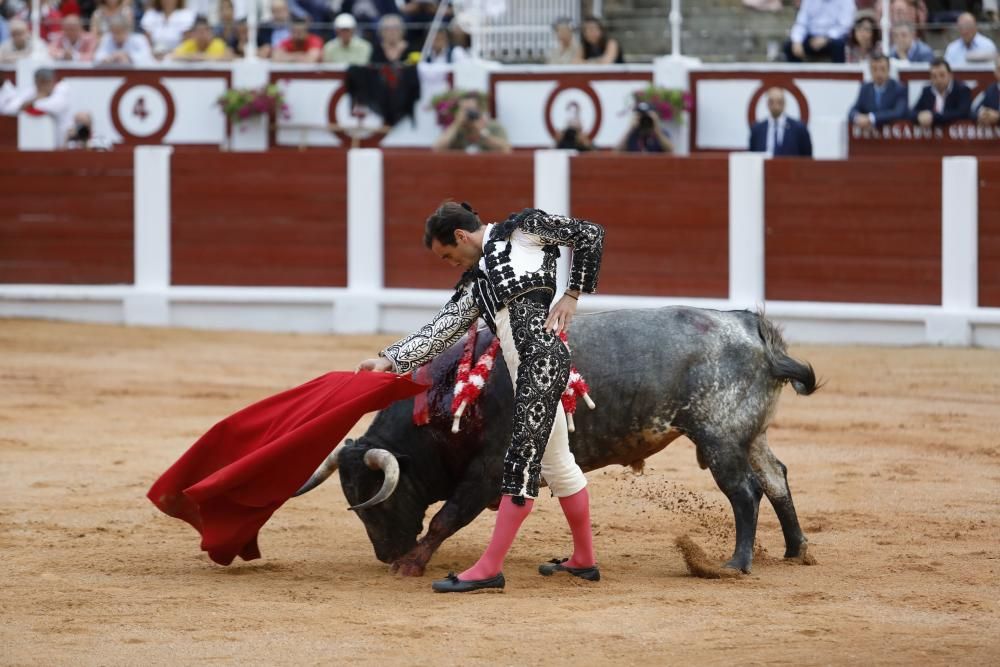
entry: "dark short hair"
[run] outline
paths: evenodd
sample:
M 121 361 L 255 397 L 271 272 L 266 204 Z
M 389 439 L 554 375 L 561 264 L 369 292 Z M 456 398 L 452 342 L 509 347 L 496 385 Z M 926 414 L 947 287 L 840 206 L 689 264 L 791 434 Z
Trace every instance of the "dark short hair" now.
M 37 82 L 51 82 L 55 80 L 55 69 L 44 67 L 37 69 L 34 73 L 34 80 Z
M 193 27 L 203 26 L 206 27 L 210 27 L 210 23 L 207 17 L 203 15 L 198 15 L 195 19 L 193 23 Z
M 937 57 L 932 60 L 930 64 L 930 68 L 939 67 L 944 67 L 950 72 L 952 71 L 951 67 L 947 60 L 941 57 Z
M 875 55 L 871 56 L 870 61 L 871 63 L 878 62 L 884 62 L 889 63 L 889 58 L 885 55 L 880 53 Z
M 434 239 L 443 245 L 456 245 L 455 231 L 459 229 L 471 232 L 478 230 L 482 224 L 476 212 L 465 202 L 459 203 L 452 201 L 445 201 L 427 219 L 425 225 L 424 243 L 427 248 L 431 247 Z

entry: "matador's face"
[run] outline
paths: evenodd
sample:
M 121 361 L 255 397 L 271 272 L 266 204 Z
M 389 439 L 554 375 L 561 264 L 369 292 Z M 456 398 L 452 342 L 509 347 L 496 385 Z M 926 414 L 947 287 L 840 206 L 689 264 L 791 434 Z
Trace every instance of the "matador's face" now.
M 477 266 L 482 255 L 482 248 L 473 236 L 464 230 L 456 230 L 455 234 L 456 244 L 452 245 L 441 244 L 438 240 L 434 239 L 430 249 L 437 257 L 454 267 L 468 270 Z

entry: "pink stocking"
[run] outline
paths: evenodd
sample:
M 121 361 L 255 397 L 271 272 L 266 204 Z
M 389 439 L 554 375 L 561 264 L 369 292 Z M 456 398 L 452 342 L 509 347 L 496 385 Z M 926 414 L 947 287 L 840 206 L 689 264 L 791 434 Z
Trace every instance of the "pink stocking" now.
M 595 560 L 589 508 L 589 494 L 586 486 L 576 493 L 570 496 L 559 498 L 560 503 L 572 533 L 574 545 L 574 554 L 564 565 L 569 567 L 584 568 L 595 565 Z
M 517 505 L 512 500 L 512 496 L 503 495 L 496 517 L 496 521 L 491 540 L 485 551 L 475 565 L 460 574 L 459 579 L 466 581 L 486 579 L 494 577 L 500 573 L 505 558 L 515 538 L 522 523 L 531 511 L 534 501 L 526 497 L 524 505 Z

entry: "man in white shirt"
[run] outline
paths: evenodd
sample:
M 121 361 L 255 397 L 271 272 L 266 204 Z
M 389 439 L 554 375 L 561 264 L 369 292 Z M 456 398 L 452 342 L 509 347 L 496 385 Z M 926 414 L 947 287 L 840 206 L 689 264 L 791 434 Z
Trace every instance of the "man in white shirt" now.
M 148 40 L 143 36 L 137 33 L 133 33 L 129 24 L 125 19 L 119 16 L 109 18 L 109 31 L 104 34 L 94 56 L 94 63 L 100 65 L 128 65 L 141 66 L 150 64 L 154 61 Z
M 969 64 L 990 62 L 997 54 L 996 44 L 989 38 L 979 33 L 975 17 L 970 13 L 964 13 L 958 17 L 957 26 L 960 37 L 949 44 L 944 53 L 945 60 L 953 67 L 963 66 Z
M 0 64 L 9 64 L 14 63 L 21 58 L 25 58 L 31 55 L 31 35 L 29 26 L 25 21 L 18 19 L 12 19 L 9 24 L 10 39 L 0 43 Z
M 72 118 L 69 107 L 69 85 L 63 81 L 56 83 L 54 70 L 46 68 L 37 69 L 34 75 L 34 85 L 19 91 L 7 82 L 0 94 L 0 112 L 4 115 L 15 115 L 24 112 L 34 115 L 49 115 L 56 124 L 56 145 L 63 146 L 72 123 Z
M 786 59 L 790 62 L 801 62 L 807 59 L 818 59 L 841 63 L 845 62 L 845 49 L 846 39 L 853 26 L 856 7 L 854 0 L 802 0 L 796 19 L 784 48 Z

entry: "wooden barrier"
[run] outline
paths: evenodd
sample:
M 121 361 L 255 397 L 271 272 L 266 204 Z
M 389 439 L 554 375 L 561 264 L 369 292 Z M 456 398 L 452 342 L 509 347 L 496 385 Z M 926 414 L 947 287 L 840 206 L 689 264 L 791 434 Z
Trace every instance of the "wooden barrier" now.
M 684 158 L 644 155 L 605 154 L 582 154 L 571 161 L 571 210 L 574 216 L 590 219 L 606 226 L 607 234 L 599 288 L 599 293 L 661 296 L 728 297 L 728 160 L 723 157 L 709 156 Z
M 423 245 L 424 223 L 429 214 L 444 200 L 466 201 L 476 209 L 484 222 L 504 220 L 509 214 L 533 205 L 533 153 L 519 153 L 506 155 L 393 151 L 384 151 L 385 243 L 385 283 L 386 287 L 450 289 L 457 281 L 461 273 L 435 257 Z
M 4 150 L 0 155 L 0 283 L 67 284 L 129 284 L 133 282 L 133 160 L 131 151 L 116 153 L 63 152 L 55 154 Z
M 346 152 L 303 153 L 279 152 L 265 153 L 187 152 L 173 154 L 171 172 L 171 216 L 172 285 L 278 286 L 346 287 Z
M 979 174 L 979 256 L 978 260 L 979 282 L 979 305 L 983 307 L 1000 307 L 1000 159 L 980 159 L 978 166 Z
M 765 282 L 767 299 L 894 304 L 941 304 L 941 161 L 936 159 L 877 160 L 860 159 L 848 162 L 828 161 L 769 160 L 765 167 L 765 204 L 766 238 Z

